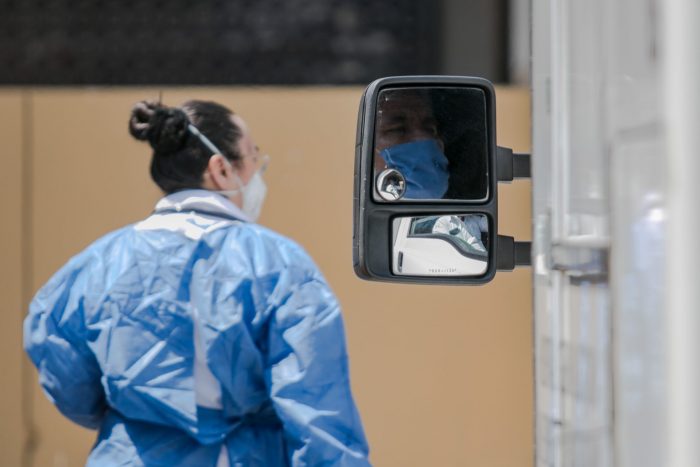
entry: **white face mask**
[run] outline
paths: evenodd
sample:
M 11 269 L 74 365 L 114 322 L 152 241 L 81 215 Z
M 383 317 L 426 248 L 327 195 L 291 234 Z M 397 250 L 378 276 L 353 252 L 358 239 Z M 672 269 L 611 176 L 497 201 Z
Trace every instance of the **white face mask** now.
M 245 186 L 240 178 L 233 168 L 232 169 L 235 177 L 240 188 L 233 190 L 218 190 L 217 193 L 227 196 L 233 196 L 240 193 L 242 198 L 242 204 L 241 209 L 253 222 L 257 221 L 261 211 L 266 196 L 267 188 L 266 184 L 262 177 L 260 170 L 256 171 Z
M 263 155 L 263 166 L 254 173 L 247 185 L 243 184 L 232 164 L 227 160 L 240 188 L 233 190 L 221 190 L 217 192 L 226 196 L 232 196 L 236 194 L 241 193 L 243 203 L 242 210 L 253 222 L 257 221 L 259 216 L 266 196 L 267 188 L 261 174 L 266 168 L 269 156 Z M 211 150 L 213 154 L 224 154 L 212 142 L 193 125 L 189 123 L 188 130 L 202 141 L 205 146 Z
M 256 171 L 249 181 L 247 185 L 243 186 L 242 191 L 242 196 L 243 204 L 242 209 L 245 214 L 249 216 L 252 221 L 257 221 L 259 216 L 266 196 L 267 188 L 266 184 L 261 175 L 261 171 Z

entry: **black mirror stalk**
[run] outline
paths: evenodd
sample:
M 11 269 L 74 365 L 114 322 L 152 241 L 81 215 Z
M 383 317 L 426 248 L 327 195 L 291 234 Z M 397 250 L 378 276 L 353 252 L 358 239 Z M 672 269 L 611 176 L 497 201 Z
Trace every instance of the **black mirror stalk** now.
M 498 244 L 497 249 L 498 254 L 497 261 L 497 269 L 500 271 L 511 271 L 518 266 L 531 266 L 531 242 L 522 242 L 514 241 L 514 237 L 498 235 L 497 240 Z
M 531 178 L 531 158 L 530 154 L 518 153 L 514 153 L 512 149 L 498 146 L 497 149 L 497 174 L 499 182 L 510 182 L 515 179 L 526 178 Z

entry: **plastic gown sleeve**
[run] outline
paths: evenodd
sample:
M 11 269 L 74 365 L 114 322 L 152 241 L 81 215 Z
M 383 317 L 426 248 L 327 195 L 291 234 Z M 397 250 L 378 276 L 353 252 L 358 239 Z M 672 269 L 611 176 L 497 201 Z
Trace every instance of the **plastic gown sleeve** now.
M 64 415 L 79 425 L 93 429 L 98 428 L 105 413 L 106 405 L 105 396 L 100 381 L 101 373 L 98 364 L 87 344 L 87 331 L 84 323 L 85 299 L 82 291 L 89 290 L 87 282 L 90 275 L 85 268 L 85 254 L 73 259 L 57 273 L 37 294 L 30 305 L 29 313 L 24 323 L 24 347 L 39 372 L 39 381 L 48 397 Z
M 351 395 L 343 322 L 337 301 L 320 274 L 312 268 L 301 271 L 297 268 L 291 268 L 280 277 L 274 296 L 279 302 L 271 304 L 272 314 L 270 321 L 268 359 L 266 377 L 273 405 L 284 426 L 289 463 L 294 466 L 369 466 L 367 444 L 360 419 Z

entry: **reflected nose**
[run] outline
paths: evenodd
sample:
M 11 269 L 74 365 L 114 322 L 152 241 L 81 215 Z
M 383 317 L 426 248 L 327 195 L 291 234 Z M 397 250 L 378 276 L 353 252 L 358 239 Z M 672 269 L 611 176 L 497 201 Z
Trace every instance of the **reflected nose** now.
M 434 138 L 434 134 L 425 129 L 420 128 L 416 128 L 411 132 L 409 136 L 412 141 L 423 140 L 428 139 L 432 139 Z
M 406 135 L 410 140 L 414 141 L 418 140 L 431 139 L 435 137 L 433 129 L 426 125 L 421 120 L 416 118 L 408 122 Z
M 411 142 L 425 140 L 433 140 L 437 141 L 440 148 L 440 150 L 444 152 L 444 144 L 442 140 L 436 135 L 434 131 L 423 128 L 414 128 L 408 135 L 407 142 Z

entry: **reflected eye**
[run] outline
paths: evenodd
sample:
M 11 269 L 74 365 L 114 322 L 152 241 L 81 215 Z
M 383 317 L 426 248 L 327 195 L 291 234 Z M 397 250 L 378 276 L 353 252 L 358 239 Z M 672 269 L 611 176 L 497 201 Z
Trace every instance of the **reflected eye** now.
M 438 130 L 436 125 L 432 124 L 428 125 L 426 125 L 424 129 L 426 133 L 432 135 L 430 136 L 437 137 L 438 135 Z
M 394 126 L 390 127 L 385 130 L 386 133 L 397 134 L 403 134 L 407 131 L 406 130 L 405 126 L 401 125 L 402 126 Z

